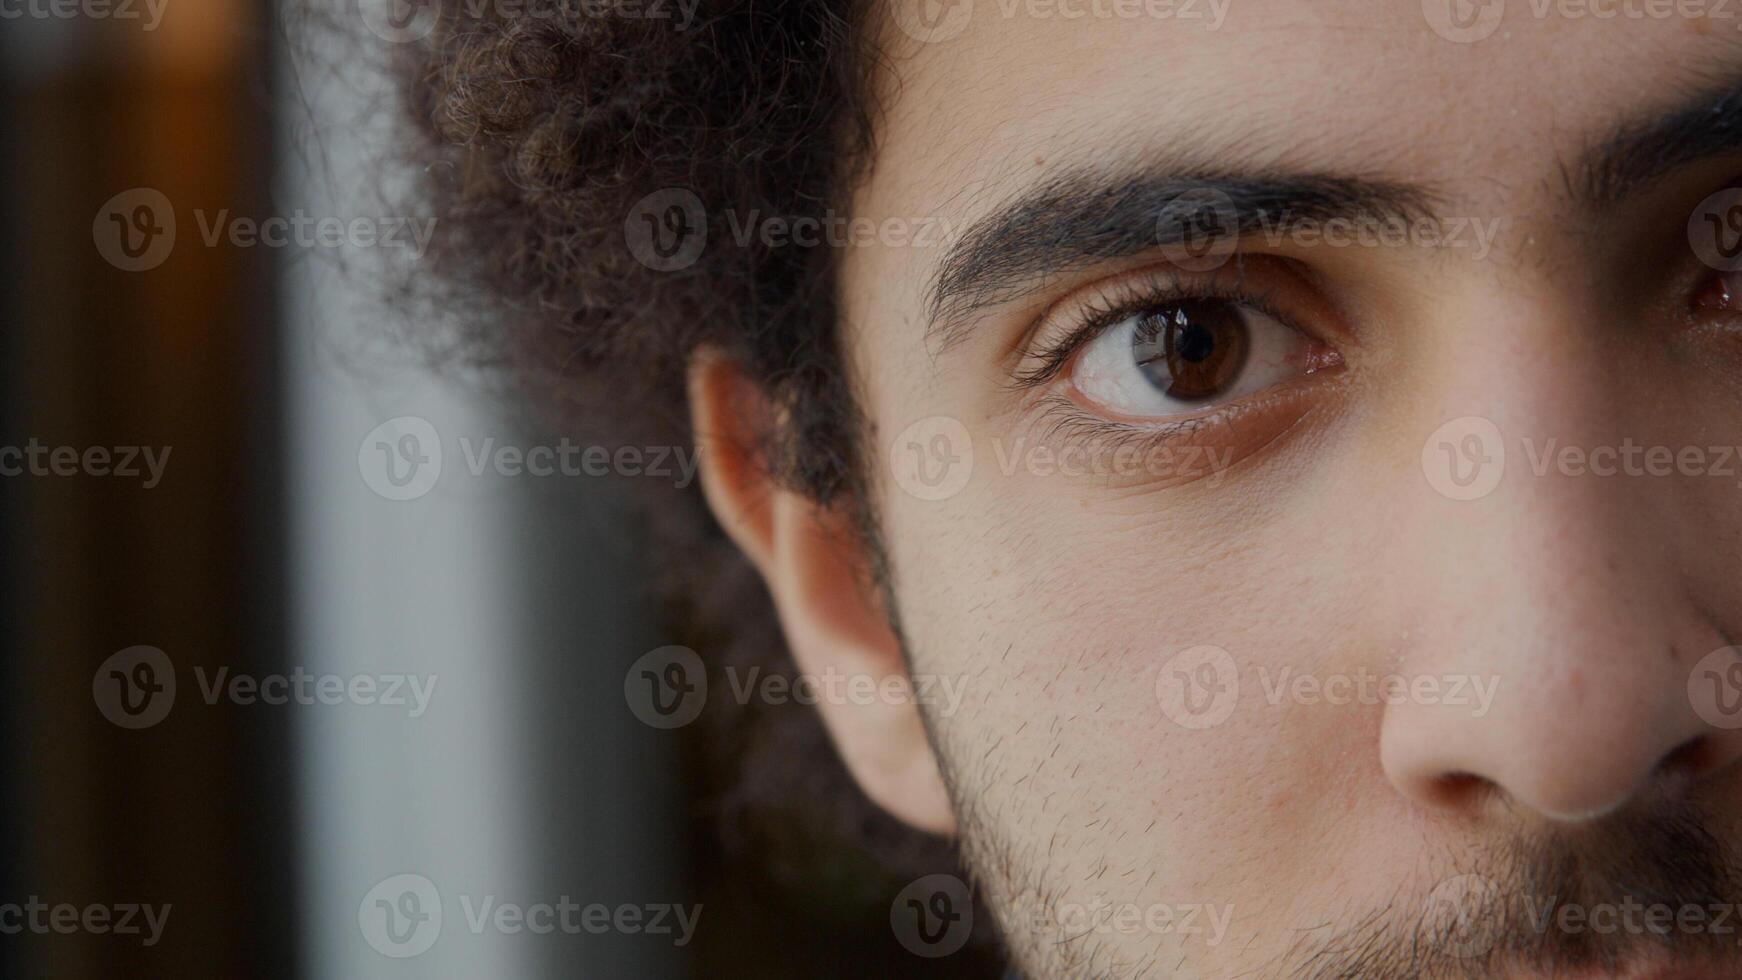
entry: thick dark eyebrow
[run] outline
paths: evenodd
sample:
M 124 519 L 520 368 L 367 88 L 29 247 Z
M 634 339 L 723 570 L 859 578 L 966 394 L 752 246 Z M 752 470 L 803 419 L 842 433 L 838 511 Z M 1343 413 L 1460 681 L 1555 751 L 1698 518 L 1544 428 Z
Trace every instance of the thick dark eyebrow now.
M 1051 275 L 1091 264 L 1189 244 L 1181 234 L 1208 200 L 1217 202 L 1214 210 L 1244 235 L 1264 227 L 1345 218 L 1390 222 L 1419 220 L 1431 214 L 1434 196 L 1425 188 L 1370 179 L 1321 175 L 1149 172 L 1115 175 L 1080 169 L 1050 178 L 973 225 L 951 248 L 939 266 L 930 289 L 928 339 L 941 338 L 943 350 L 961 339 L 960 327 L 976 310 L 1014 298 Z
M 1432 220 L 1438 196 L 1430 187 L 1333 174 L 1244 173 L 1237 170 L 1167 171 L 1114 174 L 1085 169 L 1058 175 L 1033 188 L 971 226 L 940 262 L 929 291 L 927 339 L 945 350 L 962 338 L 964 325 L 979 309 L 1019 296 L 1049 276 L 1087 265 L 1179 246 L 1168 234 L 1185 226 L 1168 213 L 1212 193 L 1226 195 L 1242 236 L 1263 227 L 1343 218 L 1382 222 Z M 1618 126 L 1613 134 L 1584 153 L 1565 173 L 1568 198 L 1594 210 L 1610 207 L 1649 188 L 1678 169 L 1706 159 L 1742 151 L 1742 81 L 1732 81 L 1647 118 Z
M 1718 90 L 1705 92 L 1666 112 L 1619 127 L 1614 134 L 1582 157 L 1572 189 L 1574 196 L 1595 207 L 1611 206 L 1642 192 L 1680 168 L 1705 160 L 1742 151 L 1742 81 L 1733 82 Z

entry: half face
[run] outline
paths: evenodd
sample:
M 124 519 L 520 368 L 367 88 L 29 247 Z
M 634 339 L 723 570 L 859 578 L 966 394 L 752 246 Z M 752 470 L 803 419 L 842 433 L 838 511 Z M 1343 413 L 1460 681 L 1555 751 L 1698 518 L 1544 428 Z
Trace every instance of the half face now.
M 1742 168 L 1742 10 L 1644 4 L 1497 4 L 1253 0 L 1134 3 L 981 1 L 889 17 L 892 50 L 876 164 L 852 205 L 877 240 L 843 250 L 845 331 L 864 409 L 876 425 L 877 506 L 912 671 L 961 681 L 962 703 L 926 716 L 965 848 L 1021 965 L 1030 976 L 1317 976 L 1660 975 L 1742 949 L 1726 854 L 1738 831 L 1736 651 L 1742 627 L 1742 310 L 1724 266 L 1742 267 L 1742 193 L 1722 195 Z

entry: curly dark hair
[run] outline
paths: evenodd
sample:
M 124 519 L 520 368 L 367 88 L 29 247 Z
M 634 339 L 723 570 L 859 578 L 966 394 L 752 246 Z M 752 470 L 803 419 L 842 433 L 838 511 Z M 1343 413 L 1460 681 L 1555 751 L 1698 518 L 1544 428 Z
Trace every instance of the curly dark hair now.
M 861 449 L 869 435 L 852 397 L 837 341 L 835 249 L 716 239 L 687 267 L 666 272 L 636 259 L 624 223 L 647 196 L 682 188 L 714 215 L 762 213 L 801 221 L 843 211 L 847 191 L 868 167 L 876 114 L 873 70 L 880 62 L 869 4 L 856 0 L 704 0 L 689 25 L 631 15 L 640 8 L 583 9 L 571 0 L 440 0 L 434 29 L 422 42 L 404 47 L 397 77 L 421 139 L 413 150 L 425 176 L 418 191 L 440 220 L 430 257 L 440 272 L 446 307 L 476 306 L 466 341 L 494 352 L 548 404 L 564 406 L 565 425 L 607 445 L 690 445 L 685 366 L 700 348 L 721 351 L 779 407 L 782 424 L 759 448 L 775 478 L 824 506 L 850 508 L 860 528 L 869 529 Z M 787 873 L 816 874 L 807 858 L 843 841 L 866 850 L 893 879 L 957 868 L 954 845 L 903 826 L 869 802 L 847 776 L 812 709 L 796 705 L 710 705 L 705 729 L 716 821 L 727 841 L 791 859 Z M 704 652 L 710 671 L 734 665 L 794 675 L 764 584 L 712 520 L 696 488 L 637 489 L 663 555 L 660 581 L 688 642 Z

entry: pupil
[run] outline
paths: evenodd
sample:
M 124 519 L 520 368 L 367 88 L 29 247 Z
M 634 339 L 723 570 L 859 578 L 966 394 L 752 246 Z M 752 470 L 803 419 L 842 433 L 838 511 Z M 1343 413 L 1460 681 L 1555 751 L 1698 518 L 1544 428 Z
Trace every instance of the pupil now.
M 1183 327 L 1176 342 L 1175 349 L 1179 357 L 1191 362 L 1202 362 L 1215 351 L 1215 338 L 1211 332 L 1196 324 L 1188 324 Z
M 1237 379 L 1244 365 L 1249 341 L 1245 319 L 1234 304 L 1221 300 L 1185 300 L 1154 309 L 1145 318 L 1145 323 L 1133 339 L 1133 356 L 1150 381 L 1172 398 L 1188 401 L 1205 401 L 1223 392 Z

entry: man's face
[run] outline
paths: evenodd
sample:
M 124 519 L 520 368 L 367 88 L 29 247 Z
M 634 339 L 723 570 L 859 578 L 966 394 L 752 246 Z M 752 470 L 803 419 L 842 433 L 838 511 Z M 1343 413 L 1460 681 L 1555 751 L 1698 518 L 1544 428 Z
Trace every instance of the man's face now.
M 1742 264 L 1742 193 L 1708 202 L 1742 167 L 1742 32 L 1742 8 L 1525 2 L 1455 3 L 964 0 L 894 16 L 876 163 L 852 204 L 879 241 L 842 251 L 846 344 L 875 435 L 876 504 L 913 671 L 963 679 L 964 703 L 928 716 L 967 852 L 1020 964 L 1033 975 L 1290 976 L 1633 975 L 1677 955 L 1742 949 L 1725 845 L 1735 844 L 1742 802 L 1734 765 L 1742 615 L 1742 280 L 1715 267 Z

